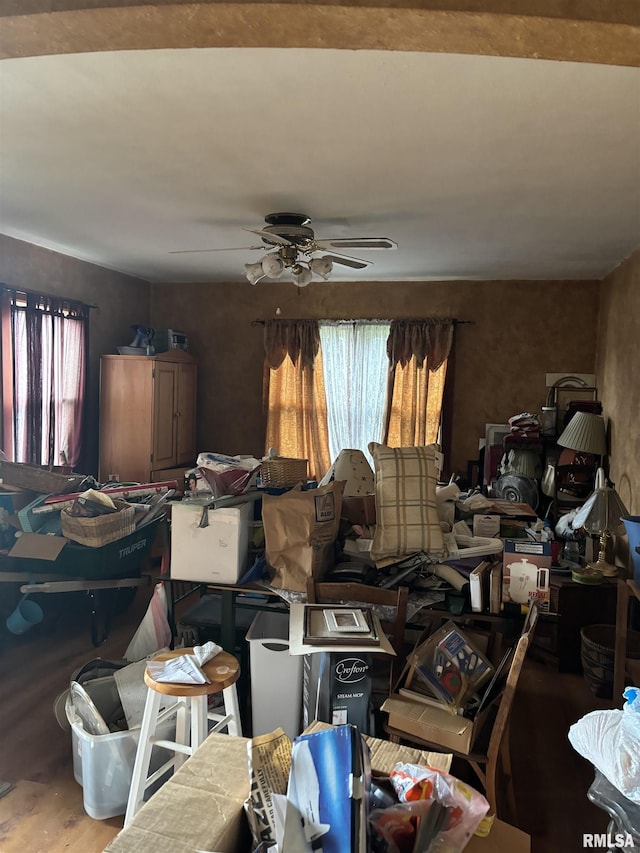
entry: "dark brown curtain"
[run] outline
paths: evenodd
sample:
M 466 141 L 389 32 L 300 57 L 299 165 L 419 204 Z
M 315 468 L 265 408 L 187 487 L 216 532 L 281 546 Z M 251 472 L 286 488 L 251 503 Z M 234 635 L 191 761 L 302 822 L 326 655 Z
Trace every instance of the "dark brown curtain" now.
M 18 461 L 50 466 L 64 464 L 74 466 L 81 456 L 85 405 L 88 341 L 89 307 L 81 303 L 51 296 L 8 290 L 11 318 L 12 345 L 13 429 L 14 459 Z
M 427 445 L 437 441 L 442 409 L 447 362 L 452 347 L 454 324 L 452 320 L 428 319 L 392 320 L 387 345 L 389 361 L 383 436 L 383 443 L 394 447 Z
M 274 447 L 280 456 L 309 459 L 308 473 L 310 477 L 320 478 L 330 466 L 328 438 L 326 394 L 324 385 L 318 321 L 285 321 L 265 322 L 265 398 L 267 405 L 267 416 L 265 452 Z

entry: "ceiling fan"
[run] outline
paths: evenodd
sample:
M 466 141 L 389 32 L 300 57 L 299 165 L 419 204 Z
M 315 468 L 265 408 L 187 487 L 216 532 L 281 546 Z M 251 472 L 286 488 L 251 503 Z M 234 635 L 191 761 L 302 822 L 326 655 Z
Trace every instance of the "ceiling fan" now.
M 175 251 L 171 254 L 200 252 L 266 250 L 268 252 L 258 262 L 245 264 L 245 274 L 250 283 L 255 285 L 264 277 L 275 279 L 280 277 L 285 270 L 290 270 L 295 284 L 300 288 L 308 285 L 314 274 L 328 280 L 335 264 L 359 270 L 370 266 L 372 262 L 334 251 L 341 249 L 396 249 L 398 244 L 386 237 L 343 238 L 317 239 L 310 225 L 311 219 L 304 214 L 283 212 L 270 214 L 265 217 L 265 226 L 259 229 L 247 228 L 242 229 L 261 237 L 263 242 L 259 245 L 219 249 Z

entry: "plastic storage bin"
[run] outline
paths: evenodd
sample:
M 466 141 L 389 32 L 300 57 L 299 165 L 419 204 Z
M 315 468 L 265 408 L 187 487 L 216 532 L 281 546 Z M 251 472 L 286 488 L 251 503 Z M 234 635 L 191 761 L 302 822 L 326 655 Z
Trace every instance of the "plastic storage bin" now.
M 289 655 L 289 618 L 287 614 L 260 611 L 255 617 L 246 635 L 249 646 L 249 654 L 251 681 L 252 735 L 266 734 L 281 726 L 292 740 L 301 733 L 302 686 L 302 671 L 303 657 Z
M 101 820 L 125 814 L 140 729 L 118 731 L 103 735 L 93 735 L 86 732 L 69 694 L 65 704 L 65 712 L 72 731 L 72 749 L 74 778 L 83 788 L 84 809 L 90 817 Z M 87 682 L 83 686 L 97 708 L 105 719 L 112 717 L 114 706 L 120 701 L 114 676 L 107 676 Z M 155 772 L 171 755 L 170 751 L 153 747 L 151 770 Z M 158 726 L 156 733 L 160 739 L 175 739 L 175 721 L 168 720 Z M 162 779 L 147 790 L 147 798 L 166 780 Z

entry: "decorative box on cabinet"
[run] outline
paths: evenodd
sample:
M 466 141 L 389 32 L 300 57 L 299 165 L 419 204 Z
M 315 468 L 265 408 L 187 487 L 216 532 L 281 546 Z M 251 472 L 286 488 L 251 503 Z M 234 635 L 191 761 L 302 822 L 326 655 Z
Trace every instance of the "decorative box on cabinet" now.
M 196 463 L 196 398 L 197 362 L 192 356 L 181 350 L 172 350 L 155 356 L 132 356 L 106 355 L 101 357 L 100 380 L 100 416 L 99 477 L 102 482 L 114 477 L 122 481 L 147 482 L 181 478 L 186 470 Z

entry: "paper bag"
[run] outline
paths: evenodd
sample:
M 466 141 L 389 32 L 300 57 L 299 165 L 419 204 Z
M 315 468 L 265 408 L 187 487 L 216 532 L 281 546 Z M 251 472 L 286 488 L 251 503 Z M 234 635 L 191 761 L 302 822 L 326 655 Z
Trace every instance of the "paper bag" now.
M 262 518 L 264 530 L 266 560 L 270 568 L 273 587 L 305 592 L 308 577 L 320 578 L 334 563 L 334 545 L 338 533 L 345 481 L 334 481 L 329 484 L 315 489 L 303 490 L 299 486 L 279 496 L 264 494 L 262 506 Z

